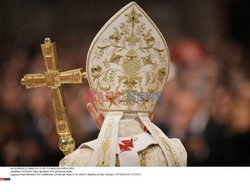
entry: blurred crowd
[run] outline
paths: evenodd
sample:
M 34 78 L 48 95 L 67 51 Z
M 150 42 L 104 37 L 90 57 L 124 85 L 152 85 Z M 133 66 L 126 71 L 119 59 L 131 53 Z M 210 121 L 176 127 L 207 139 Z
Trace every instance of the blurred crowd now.
M 188 166 L 250 166 L 250 117 L 250 78 L 249 53 L 244 46 L 231 38 L 222 39 L 218 42 L 212 42 L 212 48 L 204 45 L 195 37 L 190 38 L 180 34 L 172 39 L 168 37 L 171 59 L 171 76 L 164 89 L 163 102 L 158 104 L 154 112 L 154 122 L 170 137 L 176 137 L 181 139 L 188 153 Z M 45 71 L 43 59 L 38 42 L 43 33 L 37 39 L 38 30 L 27 28 L 26 30 L 36 31 L 37 34 L 31 33 L 27 42 L 27 36 L 23 37 L 25 30 L 12 27 L 12 33 L 4 33 L 0 31 L 0 91 L 0 165 L 12 166 L 21 165 L 30 166 L 34 165 L 41 166 L 57 166 L 59 161 L 64 156 L 57 146 L 58 138 L 55 127 L 50 91 L 47 87 L 38 88 L 27 90 L 20 84 L 20 80 L 25 73 L 41 73 Z M 97 138 L 98 131 L 86 110 L 86 91 L 89 86 L 85 83 L 78 85 L 65 85 L 64 90 L 66 103 L 72 128 L 72 133 L 78 147 L 83 142 Z M 102 19 L 87 38 L 89 42 L 85 45 L 82 41 L 81 26 L 67 26 L 81 29 L 75 33 L 66 30 L 65 34 L 54 28 L 53 36 L 60 45 L 58 49 L 58 55 L 61 68 L 65 70 L 85 67 L 85 56 L 91 39 L 103 24 Z M 79 18 L 73 14 L 65 20 L 78 22 Z M 46 23 L 40 22 L 41 28 L 45 31 L 44 27 Z M 77 3 L 74 8 L 78 10 L 78 15 L 83 15 L 77 8 Z M 86 27 L 95 26 L 90 21 Z M 97 14 L 112 16 L 99 11 Z M 41 14 L 44 12 L 36 12 L 32 9 L 34 14 Z M 99 20 L 92 14 L 94 21 Z M 18 24 L 18 18 L 12 19 Z M 19 43 L 26 37 L 25 43 Z M 57 9 L 56 0 L 53 5 Z M 85 18 L 91 20 L 86 13 Z M 74 9 L 69 9 L 74 14 Z M 159 18 L 164 18 L 158 13 Z M 35 6 L 34 2 L 29 6 Z M 122 8 L 120 4 L 115 6 Z M 49 11 L 43 7 L 43 11 Z M 16 12 L 17 16 L 22 12 Z M 171 28 L 170 24 L 165 28 Z M 49 13 L 44 16 L 49 17 Z M 5 1 L 10 3 L 14 1 Z
M 64 156 L 58 149 L 58 137 L 56 131 L 50 91 L 47 87 L 44 87 L 27 90 L 20 83 L 21 76 L 27 73 L 42 73 L 46 70 L 41 53 L 37 53 L 32 58 L 25 49 L 16 49 L 11 55 L 7 61 L 1 66 L 0 89 L 0 123 L 1 127 L 0 132 L 0 165 L 58 165 L 59 160 Z M 73 136 L 76 141 L 78 147 L 80 143 L 89 139 L 91 131 L 96 129 L 86 113 L 85 107 L 86 105 L 85 93 L 87 88 L 87 84 L 82 85 L 64 86 L 65 98 L 70 116 L 72 127 Z M 67 69 L 67 65 L 63 62 L 69 64 L 69 69 L 78 68 L 76 59 L 80 57 L 72 50 L 66 53 L 62 50 L 61 64 Z
M 165 97 L 163 105 L 158 105 L 155 116 L 158 124 L 165 132 L 170 137 L 176 137 L 181 139 L 188 153 L 188 166 L 250 166 L 250 150 L 248 149 L 250 145 L 250 79 L 248 62 L 244 49 L 237 44 L 232 42 L 225 42 L 219 45 L 223 47 L 215 53 L 208 53 L 203 46 L 193 39 L 187 38 L 178 41 L 171 47 L 172 68 L 175 68 L 175 76 L 166 85 L 164 92 Z

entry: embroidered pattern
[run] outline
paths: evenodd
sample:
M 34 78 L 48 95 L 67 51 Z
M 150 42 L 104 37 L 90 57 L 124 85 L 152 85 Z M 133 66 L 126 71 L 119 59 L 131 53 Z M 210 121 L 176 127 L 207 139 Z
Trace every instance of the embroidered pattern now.
M 157 136 L 158 137 L 160 138 L 162 144 L 164 144 L 164 146 L 169 153 L 171 157 L 172 162 L 174 166 L 180 166 L 179 162 L 178 162 L 176 157 L 173 151 L 171 146 L 170 146 L 166 140 L 157 129 L 153 129 L 153 131 Z
M 133 141 L 129 140 L 122 140 L 120 144 L 119 142 L 119 147 L 121 152 L 126 151 L 131 151 L 132 148 L 134 148 Z
M 139 153 L 140 165 L 140 166 L 144 167 L 142 166 L 147 166 L 147 161 L 146 154 L 147 156 L 147 151 L 142 151 L 144 152 Z
M 118 103 L 114 102 L 98 102 L 97 107 L 108 110 L 109 109 L 118 109 L 122 108 L 128 110 L 138 105 L 141 110 L 150 111 L 157 102 L 146 98 L 146 95 L 139 96 L 143 102 L 139 102 L 127 97 L 129 95 L 137 98 L 139 92 L 146 92 L 148 93 L 157 92 L 161 90 L 167 76 L 169 59 L 168 52 L 165 41 L 160 33 L 153 23 L 138 9 L 132 7 L 128 11 L 124 11 L 122 14 L 117 16 L 109 25 L 113 25 L 112 31 L 107 27 L 96 40 L 90 53 L 91 53 L 87 60 L 87 70 L 89 74 L 89 81 L 91 88 L 97 91 L 113 91 L 123 93 L 122 99 Z M 124 18 L 119 23 L 113 24 L 119 16 Z M 146 17 L 148 21 L 144 21 Z
M 110 140 L 113 127 L 113 119 L 110 119 L 107 125 L 107 130 L 106 128 L 104 138 L 101 144 L 101 149 L 98 153 L 98 161 L 97 166 L 109 166 L 110 156 L 111 155 L 110 148 Z
M 116 167 L 120 167 L 120 164 L 118 155 L 116 155 L 116 159 L 115 164 Z

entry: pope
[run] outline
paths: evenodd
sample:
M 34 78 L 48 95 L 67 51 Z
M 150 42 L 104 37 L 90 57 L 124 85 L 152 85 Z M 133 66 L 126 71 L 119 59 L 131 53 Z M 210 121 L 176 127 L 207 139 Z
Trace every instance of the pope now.
M 97 139 L 80 145 L 75 151 L 65 156 L 60 162 L 60 166 L 186 166 L 187 156 L 185 149 L 179 139 L 174 138 L 170 139 L 155 125 L 151 122 L 153 118 L 152 112 L 154 107 L 161 98 L 161 92 L 168 77 L 170 62 L 168 47 L 162 34 L 150 18 L 136 3 L 132 2 L 125 6 L 119 11 L 103 26 L 94 39 L 89 49 L 86 64 L 86 77 L 90 86 L 92 97 L 97 99 L 92 103 L 87 103 L 87 108 L 97 127 L 101 129 Z

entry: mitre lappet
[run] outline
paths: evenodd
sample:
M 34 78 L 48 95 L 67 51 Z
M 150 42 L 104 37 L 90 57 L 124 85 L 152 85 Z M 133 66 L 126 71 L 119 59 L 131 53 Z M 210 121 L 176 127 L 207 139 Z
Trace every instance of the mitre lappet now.
M 87 78 L 96 107 L 105 117 L 97 139 L 80 145 L 78 149 L 63 158 L 60 162 L 60 166 L 186 166 L 187 155 L 183 146 L 179 139 L 170 139 L 149 119 L 149 115 L 153 110 L 154 107 L 161 98 L 161 92 L 168 76 L 170 63 L 168 48 L 163 36 L 152 20 L 148 16 L 136 3 L 132 2 L 125 6 L 119 11 L 103 26 L 94 39 L 91 45 L 87 56 L 86 71 Z

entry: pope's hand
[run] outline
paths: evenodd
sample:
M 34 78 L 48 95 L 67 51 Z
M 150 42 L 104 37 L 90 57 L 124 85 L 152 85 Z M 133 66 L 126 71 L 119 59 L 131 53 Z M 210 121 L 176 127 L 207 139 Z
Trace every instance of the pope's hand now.
M 88 103 L 86 106 L 86 107 L 92 118 L 96 126 L 96 127 L 100 129 L 103 123 L 104 119 L 103 115 L 99 112 L 96 109 L 92 103 Z M 152 112 L 149 116 L 149 117 L 152 122 L 153 118 L 153 114 Z

